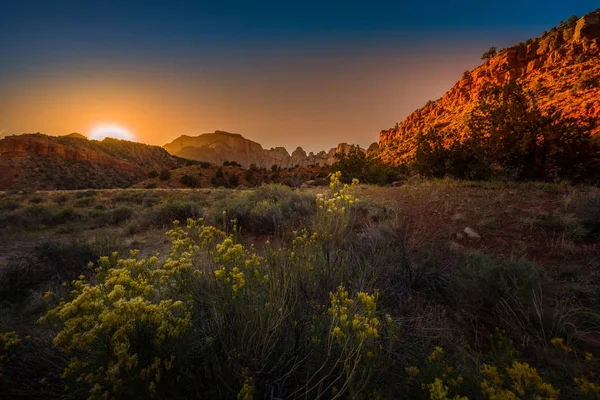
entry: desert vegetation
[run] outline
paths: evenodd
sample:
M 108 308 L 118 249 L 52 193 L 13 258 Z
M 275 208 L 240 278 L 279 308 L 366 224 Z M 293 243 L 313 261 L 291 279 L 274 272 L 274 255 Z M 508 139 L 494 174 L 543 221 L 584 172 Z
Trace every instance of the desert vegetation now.
M 597 183 L 600 172 L 599 146 L 593 139 L 591 134 L 598 121 L 593 120 L 563 116 L 559 110 L 552 108 L 543 112 L 538 108 L 534 93 L 526 90 L 514 80 L 505 85 L 492 87 L 468 115 L 465 131 L 460 134 L 453 131 L 430 129 L 417 135 L 415 161 L 409 165 L 423 175 L 437 177 L 448 175 L 464 179 L 493 179 L 554 181 L 564 179 L 574 182 L 584 182 Z
M 409 179 L 403 187 L 394 188 L 347 183 L 340 172 L 332 175 L 328 186 L 301 190 L 271 184 L 250 190 L 118 190 L 65 192 L 3 193 L 0 202 L 3 240 L 16 254 L 2 259 L 0 271 L 0 397 L 5 398 L 351 398 L 356 399 L 597 398 L 600 314 L 598 269 L 598 189 L 561 184 L 517 183 Z M 37 245 L 17 251 L 35 237 Z

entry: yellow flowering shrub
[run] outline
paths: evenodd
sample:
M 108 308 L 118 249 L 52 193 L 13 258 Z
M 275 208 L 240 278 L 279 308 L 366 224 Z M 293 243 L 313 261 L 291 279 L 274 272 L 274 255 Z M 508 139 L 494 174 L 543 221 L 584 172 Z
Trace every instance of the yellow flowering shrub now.
M 433 382 L 422 384 L 422 388 L 426 390 L 430 399 L 441 400 L 451 399 L 456 400 L 467 400 L 467 397 L 463 397 L 458 393 L 464 380 L 460 372 L 455 368 L 447 363 L 445 359 L 445 352 L 442 347 L 436 346 L 432 352 L 426 357 L 426 372 L 423 378 L 429 377 L 431 380 L 433 376 Z M 415 375 L 414 367 L 407 368 L 408 377 L 416 377 L 419 372 L 418 368 Z
M 431 400 L 450 400 L 448 399 L 457 400 L 468 400 L 468 398 L 463 396 L 457 395 L 450 397 L 449 393 L 451 388 L 445 384 L 443 380 L 439 378 L 435 378 L 434 382 L 427 385 L 429 392 L 429 396 Z
M 244 381 L 242 387 L 237 395 L 237 400 L 253 400 L 255 395 L 256 389 L 253 378 L 248 376 L 247 371 L 248 370 L 244 370 L 243 373 Z
M 376 313 L 377 291 L 372 294 L 360 292 L 352 298 L 344 286 L 340 285 L 335 292 L 330 292 L 330 306 L 327 311 L 331 318 L 328 345 L 328 354 L 335 352 L 339 355 L 338 362 L 343 364 L 343 375 L 345 379 L 344 383 L 336 393 L 336 398 L 349 391 L 351 393 L 367 381 L 381 348 L 378 344 L 380 321 Z
M 19 335 L 13 331 L 9 331 L 11 332 L 0 333 L 0 378 L 3 373 L 3 366 L 4 362 L 8 360 L 10 352 L 14 347 L 18 346 L 21 342 Z
M 501 373 L 497 367 L 486 364 L 483 365 L 482 370 L 483 379 L 481 383 L 482 392 L 489 400 L 520 399 L 524 398 L 549 399 L 558 399 L 559 395 L 559 391 L 555 389 L 548 383 L 544 382 L 535 369 L 528 364 L 514 361 L 511 366 L 505 369 L 505 374 Z
M 578 388 L 580 393 L 588 398 L 593 399 L 600 399 L 600 385 L 589 381 L 585 376 L 575 377 L 574 381 Z
M 376 314 L 376 304 L 378 293 L 370 294 L 363 292 L 359 292 L 356 300 L 349 298 L 348 293 L 343 286 L 340 285 L 335 293 L 331 292 L 330 297 L 331 305 L 327 312 L 333 317 L 331 336 L 342 339 L 351 339 L 357 341 L 362 345 L 366 340 L 379 337 L 378 327 L 380 322 Z
M 564 339 L 562 338 L 557 338 L 554 338 L 551 340 L 551 344 L 556 348 L 566 353 L 569 353 L 573 351 L 570 347 L 565 345 L 564 343 Z
M 324 239 L 329 239 L 338 235 L 348 226 L 350 209 L 359 203 L 359 199 L 354 196 L 351 192 L 360 182 L 354 178 L 351 185 L 344 184 L 340 181 L 341 175 L 341 171 L 332 174 L 330 178 L 330 184 L 331 194 L 327 196 L 322 194 L 318 194 L 316 199 L 317 207 L 317 213 L 316 220 L 319 226 L 318 230 Z
M 40 320 L 61 329 L 53 340 L 53 344 L 70 354 L 70 361 L 64 372 L 64 377 L 74 375 L 79 382 L 84 382 L 89 386 L 89 398 L 107 397 L 112 393 L 118 393 L 133 381 L 147 382 L 148 393 L 152 395 L 163 371 L 169 369 L 173 361 L 173 356 L 169 351 L 169 344 L 184 336 L 190 324 L 190 313 L 183 300 L 163 299 L 159 296 L 162 276 L 157 257 L 139 258 L 137 251 L 131 251 L 129 258 L 122 259 L 102 257 L 99 261 L 94 280 L 86 283 L 83 279 L 73 281 L 69 300 L 62 300 Z

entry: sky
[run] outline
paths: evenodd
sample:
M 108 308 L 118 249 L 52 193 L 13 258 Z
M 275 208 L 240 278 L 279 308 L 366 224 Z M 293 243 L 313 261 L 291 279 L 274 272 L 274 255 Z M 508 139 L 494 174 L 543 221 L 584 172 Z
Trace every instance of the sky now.
M 537 36 L 572 15 L 582 16 L 598 7 L 597 0 L 589 1 L 540 0 L 470 1 L 340 1 L 332 0 L 224 1 L 0 0 L 0 135 L 36 132 L 57 135 L 79 132 L 87 136 L 100 124 L 114 124 L 130 130 L 136 141 L 163 146 L 182 134 L 193 135 L 220 130 L 239 133 L 268 147 L 285 146 L 291 153 L 298 145 L 309 151 L 328 149 L 340 142 L 357 143 L 364 147 L 377 140 L 379 131 L 393 126 L 429 100 L 436 99 L 453 86 L 463 73 L 481 64 L 480 55 L 491 46 L 502 48 Z

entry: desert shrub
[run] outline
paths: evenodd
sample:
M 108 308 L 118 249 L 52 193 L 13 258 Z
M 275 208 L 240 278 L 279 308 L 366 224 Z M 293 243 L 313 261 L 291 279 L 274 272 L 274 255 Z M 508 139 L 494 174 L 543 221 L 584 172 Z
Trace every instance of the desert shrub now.
M 253 183 L 255 178 L 254 175 L 254 170 L 252 169 L 247 169 L 245 173 L 245 178 L 249 185 Z
M 169 170 L 165 169 L 164 169 L 160 171 L 159 178 L 161 181 L 165 181 L 170 179 L 171 175 L 171 173 Z
M 37 204 L 29 205 L 6 214 L 0 215 L 0 226 L 5 227 L 19 228 L 36 229 L 51 222 L 53 214 L 52 208 Z
M 277 184 L 259 186 L 255 191 L 238 193 L 233 196 L 224 198 L 212 204 L 207 214 L 207 221 L 218 226 L 230 225 L 230 221 L 235 219 L 238 226 L 244 231 L 256 234 L 273 234 L 285 224 L 287 228 L 292 229 L 300 225 L 302 219 L 315 212 L 314 198 L 310 195 L 293 192 L 289 187 Z M 223 213 L 226 217 L 224 221 Z
M 576 90 L 581 90 L 592 89 L 600 87 L 600 77 L 599 79 L 597 75 L 587 73 L 582 75 L 581 75 L 575 85 Z
M 95 204 L 96 200 L 94 197 L 82 197 L 80 198 L 76 198 L 76 199 L 73 203 L 74 207 L 81 208 L 85 208 L 90 207 Z
M 470 115 L 468 121 L 469 141 L 476 144 L 475 148 L 480 150 L 472 152 L 482 158 L 485 165 L 497 165 L 509 178 L 519 180 L 552 180 L 556 178 L 582 180 L 595 173 L 595 154 L 599 151 L 592 141 L 590 133 L 594 125 L 594 121 L 563 116 L 559 110 L 553 109 L 543 113 L 538 107 L 533 94 L 527 91 L 515 81 L 510 81 L 502 87 L 494 87 L 483 97 Z M 513 132 L 509 136 L 505 132 Z
M 158 177 L 159 175 L 159 173 L 155 170 L 153 170 L 148 173 L 148 178 L 152 179 Z
M 490 179 L 555 181 L 561 179 L 576 181 L 593 181 L 598 174 L 599 168 L 596 158 L 598 147 L 590 137 L 595 121 L 563 116 L 560 110 L 552 109 L 542 112 L 535 101 L 535 95 L 525 89 L 515 81 L 510 81 L 503 86 L 490 88 L 467 117 L 467 130 L 461 134 L 450 130 L 430 130 L 418 133 L 414 166 L 419 173 L 427 176 L 440 177 L 448 175 L 468 179 Z
M 229 185 L 234 188 L 238 186 L 239 184 L 239 179 L 238 175 L 234 173 L 235 174 L 230 175 L 229 178 Z
M 172 221 L 177 220 L 185 220 L 189 218 L 197 218 L 201 216 L 201 211 L 197 203 L 188 201 L 173 200 L 158 204 L 152 211 L 145 214 L 135 225 L 131 227 L 133 231 L 144 229 L 150 227 L 163 227 L 171 225 Z
M 60 210 L 51 217 L 51 225 L 59 225 L 83 219 L 83 215 L 72 208 L 68 207 Z
M 10 261 L 5 268 L 0 269 L 0 301 L 14 303 L 22 300 L 33 291 L 53 284 L 57 285 L 65 281 L 71 281 L 87 271 L 87 264 L 104 254 L 108 254 L 121 248 L 113 239 L 100 237 L 88 242 L 84 241 L 73 241 L 69 243 L 51 242 L 46 242 L 36 247 L 30 256 L 17 260 Z
M 3 198 L 0 202 L 0 211 L 11 211 L 15 210 L 21 206 L 20 202 L 12 198 Z
M 207 162 L 200 162 L 200 166 L 202 169 L 206 169 L 210 167 L 211 165 L 211 163 Z
M 235 242 L 235 237 L 199 221 L 189 220 L 184 228 L 178 223 L 166 234 L 173 240 L 169 259 L 160 262 L 157 257 L 143 258 L 135 251 L 124 257 L 102 257 L 93 269 L 96 273 L 90 280 L 84 278 L 73 281 L 69 297 L 62 302 L 54 302 L 52 293 L 46 297 L 56 306 L 41 320 L 59 327 L 53 344 L 68 353 L 70 359 L 64 367 L 64 377 L 70 384 L 69 391 L 118 397 L 176 396 L 180 397 L 243 398 L 251 393 L 263 398 L 270 390 L 270 382 L 290 378 L 294 383 L 280 387 L 278 396 L 287 398 L 314 397 L 330 394 L 334 383 L 340 384 L 333 392 L 351 393 L 368 384 L 374 365 L 360 361 L 381 354 L 378 341 L 381 317 L 377 310 L 377 294 L 359 290 L 350 290 L 332 280 L 324 287 L 315 284 L 322 274 L 331 274 L 320 261 L 319 233 L 294 235 L 293 248 L 269 251 L 265 258 Z M 350 211 L 340 207 L 346 200 L 334 200 L 322 204 L 332 212 L 341 215 Z M 264 367 L 272 371 L 269 378 L 257 372 Z M 350 374 L 343 365 L 347 365 L 359 375 Z M 320 387 L 319 380 L 327 383 L 325 388 Z
M 224 163 L 223 161 L 223 166 L 230 166 L 242 168 L 241 164 L 238 163 L 234 161 L 225 161 Z
M 351 179 L 347 177 L 354 177 L 364 183 L 370 183 L 383 185 L 391 183 L 402 178 L 402 176 L 396 168 L 386 165 L 376 158 L 366 153 L 357 146 L 352 145 L 348 153 L 339 152 L 335 156 L 336 161 L 331 168 L 335 171 L 340 171 L 345 182 L 350 183 Z
M 39 194 L 36 194 L 29 198 L 29 203 L 34 204 L 38 204 L 42 203 L 46 201 L 46 198 L 43 196 Z
M 74 196 L 77 200 L 78 199 L 93 197 L 97 196 L 99 193 L 99 191 L 93 190 L 87 190 L 83 191 L 77 191 Z
M 143 199 L 142 206 L 146 208 L 149 208 L 161 202 L 160 197 L 153 195 L 152 196 L 148 196 Z
M 579 219 L 584 231 L 584 238 L 591 241 L 596 240 L 600 240 L 600 195 L 595 195 L 582 200 L 579 206 Z
M 227 188 L 229 185 L 228 180 L 223 177 L 218 178 L 216 177 L 212 177 L 211 180 L 211 185 L 212 183 L 213 187 L 219 188 L 217 187 L 223 187 Z
M 458 274 L 455 289 L 457 294 L 466 305 L 475 307 L 480 310 L 492 311 L 499 304 L 503 302 L 511 302 L 528 303 L 536 290 L 540 289 L 543 282 L 543 272 L 538 266 L 525 260 L 521 261 L 504 260 L 475 252 L 467 258 L 465 268 Z
M 182 184 L 188 187 L 197 187 L 201 184 L 198 178 L 186 174 L 182 176 L 181 175 L 180 181 Z
M 546 230 L 558 232 L 569 231 L 575 233 L 577 237 L 579 234 L 579 228 L 577 220 L 573 214 L 539 212 L 530 217 L 523 220 L 522 225 L 536 227 Z
M 157 184 L 155 183 L 149 183 L 145 185 L 145 189 L 153 189 L 157 188 Z
M 97 220 L 100 225 L 120 225 L 125 222 L 132 218 L 134 214 L 134 210 L 130 207 L 126 206 L 120 206 L 100 214 L 97 216 Z
M 487 51 L 482 54 L 481 59 L 483 60 L 487 60 L 493 58 L 497 53 L 497 48 L 495 47 L 490 47 Z
M 60 205 L 62 205 L 66 203 L 70 200 L 70 196 L 66 195 L 68 194 L 61 193 L 63 194 L 57 194 L 52 196 L 52 201 Z

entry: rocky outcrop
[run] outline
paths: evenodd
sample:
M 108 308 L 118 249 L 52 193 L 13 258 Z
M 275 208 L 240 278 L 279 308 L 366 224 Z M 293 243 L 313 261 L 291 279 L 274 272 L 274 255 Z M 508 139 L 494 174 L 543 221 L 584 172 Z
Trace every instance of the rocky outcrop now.
M 312 152 L 308 154 L 300 147 L 296 148 L 290 155 L 284 147 L 277 147 L 269 149 L 265 149 L 258 143 L 245 138 L 241 135 L 218 130 L 213 133 L 208 133 L 197 136 L 190 136 L 184 135 L 163 146 L 169 153 L 189 159 L 214 163 L 220 165 L 226 161 L 234 161 L 247 168 L 251 165 L 268 168 L 274 165 L 285 168 L 298 166 L 302 167 L 312 165 L 332 165 L 335 161 L 335 154 L 343 152 L 347 154 L 352 145 L 345 143 L 341 143 L 327 152 L 323 151 L 316 154 Z
M 102 141 L 88 140 L 83 135 L 73 134 L 59 137 L 43 135 L 38 133 L 8 136 L 0 140 L 0 189 L 19 188 L 57 189 L 125 187 L 145 179 L 149 171 L 174 168 L 185 164 L 185 160 L 172 156 L 160 147 L 107 138 Z
M 580 18 L 574 23 L 566 24 L 545 33 L 540 37 L 503 50 L 472 71 L 465 72 L 455 85 L 438 100 L 429 102 L 425 106 L 411 114 L 394 128 L 379 132 L 380 157 L 388 163 L 397 164 L 414 156 L 415 134 L 430 128 L 453 130 L 459 135 L 464 132 L 465 117 L 475 106 L 482 93 L 493 85 L 501 85 L 513 78 L 535 93 L 538 104 L 542 110 L 554 107 L 561 110 L 566 116 L 600 118 L 600 43 L 600 11 L 596 11 Z

